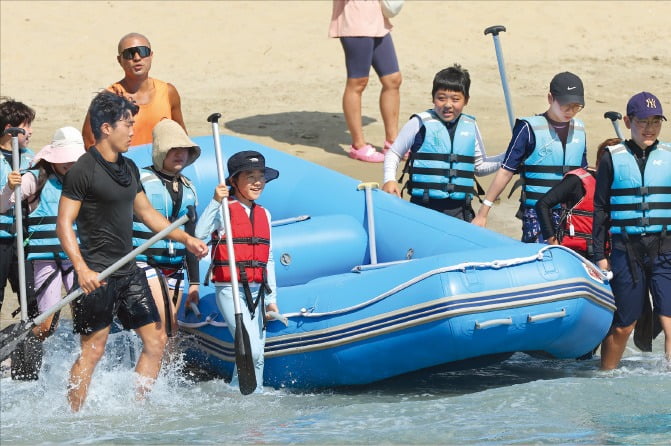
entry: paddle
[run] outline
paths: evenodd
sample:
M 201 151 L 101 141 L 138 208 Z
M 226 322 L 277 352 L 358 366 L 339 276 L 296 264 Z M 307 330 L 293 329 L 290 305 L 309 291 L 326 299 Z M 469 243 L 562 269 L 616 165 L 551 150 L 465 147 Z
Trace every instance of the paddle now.
M 83 294 L 83 290 L 79 288 L 69 294 L 58 303 L 41 314 L 32 320 L 26 321 L 7 327 L 0 332 L 0 362 L 7 358 L 17 346 L 26 336 L 33 327 L 42 323 L 49 317 Z M 159 240 L 164 238 L 172 231 L 186 223 L 192 217 L 189 215 L 184 215 L 164 229 L 133 250 L 101 272 L 98 276 L 98 280 L 102 281 L 127 263 L 134 260 L 136 256 L 144 251 Z
M 616 134 L 619 139 L 624 140 L 622 133 L 620 130 L 618 122 L 619 119 L 622 119 L 622 115 L 618 112 L 614 111 L 609 111 L 604 114 L 604 118 L 605 118 L 610 120 L 614 128 Z
M 502 24 L 488 27 L 484 31 L 484 35 L 492 34 L 499 71 L 504 94 L 508 117 L 511 130 L 513 129 L 515 119 L 512 104 L 505 68 L 504 61 L 498 34 L 507 30 Z
M 235 315 L 235 325 L 234 344 L 240 392 L 244 395 L 254 392 L 257 386 L 249 335 L 244 325 L 240 306 L 238 280 L 232 236 L 229 207 L 225 201 L 220 208 L 223 216 L 231 277 L 231 282 Z M 223 157 L 220 144 L 218 121 L 221 116 L 221 113 L 213 113 L 207 119 L 212 125 L 219 184 L 223 184 L 225 180 L 223 165 Z
M 21 204 L 22 199 L 21 194 L 21 187 L 19 183 L 14 189 L 15 202 L 14 209 L 14 219 L 16 230 L 16 240 L 18 269 L 19 293 L 21 320 L 25 322 L 28 318 L 27 311 L 27 300 L 25 274 L 24 242 L 23 237 L 23 210 Z M 12 143 L 12 166 L 13 171 L 20 171 L 20 152 L 18 144 L 18 134 L 25 134 L 25 130 L 21 128 L 12 127 L 6 129 L 3 133 L 11 135 Z

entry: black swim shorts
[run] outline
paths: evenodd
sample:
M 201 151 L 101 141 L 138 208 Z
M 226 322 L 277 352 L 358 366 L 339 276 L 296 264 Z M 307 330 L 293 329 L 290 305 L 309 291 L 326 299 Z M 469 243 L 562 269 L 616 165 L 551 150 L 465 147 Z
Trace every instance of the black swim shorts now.
M 118 317 L 125 329 L 135 329 L 151 323 L 160 321 L 160 316 L 153 299 L 144 271 L 136 267 L 131 274 L 118 277 L 110 277 L 106 279 L 107 284 L 86 295 L 74 301 L 72 308 L 74 332 L 80 334 L 90 334 L 111 325 L 114 316 Z

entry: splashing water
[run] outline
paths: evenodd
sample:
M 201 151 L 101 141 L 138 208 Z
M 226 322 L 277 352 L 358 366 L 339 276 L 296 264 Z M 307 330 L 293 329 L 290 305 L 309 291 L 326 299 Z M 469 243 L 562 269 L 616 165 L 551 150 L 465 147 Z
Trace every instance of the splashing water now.
M 609 372 L 598 372 L 598 359 L 583 361 L 542 360 L 518 353 L 503 363 L 476 370 L 413 374 L 362 387 L 305 392 L 267 389 L 262 395 L 243 396 L 222 379 L 202 380 L 176 356 L 164 368 L 146 402 L 136 402 L 134 364 L 141 349 L 141 342 L 127 331 L 110 335 L 106 352 L 93 377 L 87 401 L 80 413 L 71 413 L 65 395 L 69 370 L 79 351 L 78 338 L 71 334 L 70 321 L 63 321 L 56 334 L 45 343 L 44 363 L 38 381 L 26 382 L 11 381 L 6 372 L 0 380 L 0 440 L 1 444 L 90 443 L 128 444 L 337 443 L 365 444 L 376 443 L 444 444 L 473 443 L 547 443 L 551 444 L 582 443 L 668 444 L 671 433 L 671 369 L 663 357 L 662 335 L 655 341 L 653 354 L 642 354 L 631 348 L 619 369 Z

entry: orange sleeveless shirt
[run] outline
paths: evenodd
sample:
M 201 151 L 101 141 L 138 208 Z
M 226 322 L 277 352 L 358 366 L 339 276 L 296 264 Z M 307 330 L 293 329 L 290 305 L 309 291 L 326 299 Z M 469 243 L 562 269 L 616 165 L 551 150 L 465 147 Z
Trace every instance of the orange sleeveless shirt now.
M 168 92 L 168 83 L 152 78 L 154 86 L 154 96 L 151 102 L 139 106 L 139 112 L 134 116 L 135 124 L 133 129 L 134 134 L 131 140 L 131 146 L 144 144 L 152 142 L 152 131 L 154 127 L 161 119 L 165 118 L 172 119 L 171 108 Z M 128 94 L 121 84 L 117 82 L 110 86 L 108 90 L 117 94 L 128 97 Z

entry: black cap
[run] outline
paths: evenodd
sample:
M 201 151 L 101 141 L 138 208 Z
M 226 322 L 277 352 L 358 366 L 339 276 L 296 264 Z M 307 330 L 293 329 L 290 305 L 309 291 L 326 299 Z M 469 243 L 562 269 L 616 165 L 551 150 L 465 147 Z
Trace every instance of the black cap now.
M 256 151 L 241 151 L 230 157 L 227 164 L 229 175 L 226 182 L 228 182 L 230 178 L 243 171 L 260 170 L 264 172 L 266 183 L 279 177 L 279 172 L 275 169 L 265 166 L 265 159 L 263 155 Z
M 584 97 L 584 90 L 582 80 L 576 75 L 569 72 L 563 72 L 554 76 L 550 84 L 550 92 L 554 98 L 562 105 L 573 103 L 576 103 L 585 106 Z

